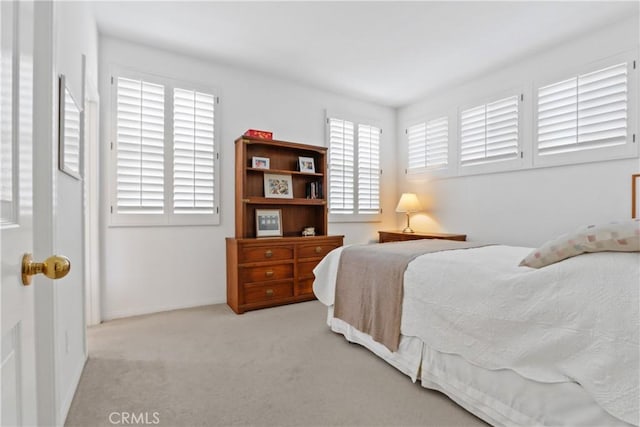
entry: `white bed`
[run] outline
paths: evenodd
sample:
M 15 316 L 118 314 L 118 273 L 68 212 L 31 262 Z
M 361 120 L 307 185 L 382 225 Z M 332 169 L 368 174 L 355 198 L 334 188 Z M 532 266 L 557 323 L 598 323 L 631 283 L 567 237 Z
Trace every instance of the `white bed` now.
M 333 251 L 316 267 L 314 288 L 317 298 L 328 307 L 328 324 L 333 331 L 343 334 L 348 340 L 363 345 L 414 380 L 419 379 L 424 387 L 440 390 L 466 409 L 493 425 L 638 425 L 638 377 L 640 254 L 603 252 L 583 255 L 537 270 L 517 265 L 532 249 L 506 246 L 487 246 L 479 248 L 438 252 L 422 255 L 410 263 L 405 273 L 400 349 L 392 354 L 385 346 L 333 316 L 336 277 L 342 247 Z

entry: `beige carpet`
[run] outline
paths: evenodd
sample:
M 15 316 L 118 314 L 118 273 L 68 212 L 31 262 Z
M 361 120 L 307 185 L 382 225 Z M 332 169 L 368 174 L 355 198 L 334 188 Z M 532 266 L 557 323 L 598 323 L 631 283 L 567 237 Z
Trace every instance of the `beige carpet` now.
M 206 306 L 107 322 L 88 330 L 90 355 L 66 421 L 67 426 L 110 426 L 123 423 L 123 412 L 132 413 L 149 423 L 164 426 L 222 426 L 227 425 L 316 426 L 476 426 L 485 424 L 459 407 L 442 394 L 425 389 L 362 347 L 347 342 L 343 337 L 328 330 L 325 323 L 326 309 L 319 302 L 314 301 L 236 315 L 225 305 Z

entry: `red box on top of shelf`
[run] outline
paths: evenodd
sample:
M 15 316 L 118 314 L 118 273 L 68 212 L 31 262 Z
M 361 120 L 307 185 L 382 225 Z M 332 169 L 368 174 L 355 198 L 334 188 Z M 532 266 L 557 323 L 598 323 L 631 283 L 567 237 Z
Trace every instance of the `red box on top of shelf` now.
M 261 130 L 249 129 L 244 134 L 244 136 L 259 138 L 267 140 L 272 140 L 273 134 L 272 132 L 265 131 Z

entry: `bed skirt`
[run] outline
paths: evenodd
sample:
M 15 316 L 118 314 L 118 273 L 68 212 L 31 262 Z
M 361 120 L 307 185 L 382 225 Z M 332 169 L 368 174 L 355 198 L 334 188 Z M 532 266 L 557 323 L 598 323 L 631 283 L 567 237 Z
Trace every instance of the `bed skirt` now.
M 458 355 L 442 353 L 431 348 L 418 338 L 401 336 L 399 351 L 392 353 L 384 346 L 340 319 L 333 317 L 333 306 L 329 306 L 328 311 L 327 323 L 331 330 L 342 335 L 349 341 L 363 346 L 409 377 L 415 382 L 419 380 L 423 387 L 440 391 L 471 413 L 494 426 L 533 425 L 564 426 L 632 426 L 610 415 L 603 409 L 576 383 L 541 383 L 524 378 L 513 371 L 504 369 L 492 371 L 472 365 Z

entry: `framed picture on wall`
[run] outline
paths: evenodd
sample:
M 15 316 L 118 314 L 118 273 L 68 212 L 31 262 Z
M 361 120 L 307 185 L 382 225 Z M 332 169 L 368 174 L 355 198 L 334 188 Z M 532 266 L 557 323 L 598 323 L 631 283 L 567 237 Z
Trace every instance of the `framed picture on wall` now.
M 256 209 L 256 237 L 269 237 L 282 236 L 282 232 L 281 209 Z
M 264 173 L 264 193 L 266 198 L 286 198 L 291 199 L 293 196 L 292 179 L 290 175 L 270 174 Z
M 60 75 L 59 80 L 59 146 L 58 161 L 60 170 L 70 176 L 76 179 L 81 179 L 82 161 L 82 149 L 83 111 L 72 95 L 70 90 L 66 84 L 66 80 L 64 75 Z
M 632 177 L 632 218 L 640 218 L 640 174 L 633 174 Z

